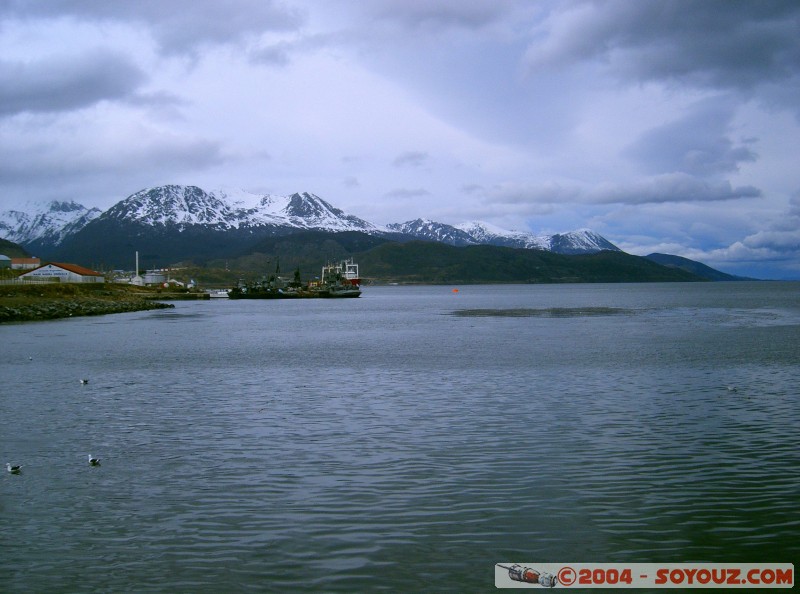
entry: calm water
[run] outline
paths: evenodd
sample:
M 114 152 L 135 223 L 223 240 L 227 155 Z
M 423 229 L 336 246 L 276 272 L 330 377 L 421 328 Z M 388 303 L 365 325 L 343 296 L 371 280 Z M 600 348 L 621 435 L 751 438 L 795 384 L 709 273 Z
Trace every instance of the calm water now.
M 519 286 L 368 288 L 358 300 L 185 302 L 172 310 L 0 326 L 0 461 L 24 464 L 22 475 L 0 477 L 0 589 L 10 592 L 427 591 L 492 591 L 495 562 L 793 562 L 800 555 L 800 283 L 704 284 Z M 103 459 L 101 468 L 88 467 L 88 453 Z

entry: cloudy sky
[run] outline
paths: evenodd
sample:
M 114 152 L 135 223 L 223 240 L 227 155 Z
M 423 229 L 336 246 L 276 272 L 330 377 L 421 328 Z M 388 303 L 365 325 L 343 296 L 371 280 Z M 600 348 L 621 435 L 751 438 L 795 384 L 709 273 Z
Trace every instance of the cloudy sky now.
M 425 218 L 452 224 L 475 220 L 540 234 L 590 227 L 630 253 L 666 252 L 696 259 L 727 272 L 770 278 L 800 278 L 800 4 L 795 0 L 366 0 L 138 0 L 132 3 L 103 0 L 1 0 L 0 5 L 0 210 L 53 199 L 73 199 L 87 206 L 108 207 L 141 188 L 171 183 L 279 194 L 308 190 L 350 213 L 379 224 Z

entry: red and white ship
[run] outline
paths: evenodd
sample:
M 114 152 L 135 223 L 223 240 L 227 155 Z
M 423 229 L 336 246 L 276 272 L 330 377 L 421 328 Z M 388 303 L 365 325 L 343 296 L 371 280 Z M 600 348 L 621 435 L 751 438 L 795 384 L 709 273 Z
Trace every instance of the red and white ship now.
M 359 273 L 359 268 L 352 258 L 333 264 L 328 264 L 322 267 L 321 284 L 324 285 L 333 281 L 338 281 L 344 284 L 349 284 L 360 288 L 361 280 Z

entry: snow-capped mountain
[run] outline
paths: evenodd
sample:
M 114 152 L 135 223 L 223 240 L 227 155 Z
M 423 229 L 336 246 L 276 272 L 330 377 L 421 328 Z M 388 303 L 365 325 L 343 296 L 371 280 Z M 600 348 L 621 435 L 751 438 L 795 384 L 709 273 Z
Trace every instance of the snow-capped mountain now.
M 484 222 L 470 222 L 455 226 L 421 219 L 381 227 L 340 210 L 314 194 L 304 192 L 283 196 L 254 194 L 239 190 L 222 190 L 206 191 L 196 186 L 168 185 L 144 189 L 129 196 L 102 213 L 98 208 L 89 209 L 74 202 L 56 202 L 0 213 L 0 236 L 45 255 L 62 254 L 84 258 L 110 241 L 122 242 L 116 249 L 135 243 L 123 237 L 136 237 L 136 244 L 147 242 L 165 252 L 183 257 L 194 249 L 205 252 L 211 258 L 214 251 L 245 249 L 249 242 L 262 237 L 288 234 L 298 230 L 357 231 L 390 239 L 406 240 L 411 238 L 463 246 L 484 244 L 529 249 L 542 249 L 564 254 L 590 253 L 618 248 L 597 234 L 587 229 L 549 236 L 535 236 L 529 233 L 505 230 Z
M 73 201 L 53 201 L 46 203 L 30 203 L 22 210 L 11 210 L 0 212 L 0 236 L 15 243 L 28 245 L 43 244 L 49 244 L 58 245 L 67 237 L 84 227 L 87 223 L 101 215 L 102 211 L 96 208 L 89 209 Z
M 563 234 L 556 234 L 548 236 L 538 236 L 528 233 L 516 231 L 509 231 L 487 223 L 475 221 L 453 226 L 422 219 L 418 219 L 404 223 L 388 225 L 389 230 L 417 239 L 436 241 L 458 246 L 473 245 L 492 245 L 506 247 L 530 249 L 540 249 L 568 255 L 574 254 L 591 253 L 605 250 L 620 251 L 617 247 L 598 234 L 588 229 L 582 229 Z
M 387 229 L 392 232 L 404 235 L 415 239 L 440 242 L 455 246 L 461 246 L 472 245 L 478 243 L 470 234 L 458 228 L 453 226 L 424 219 L 418 219 L 402 223 L 395 223 L 387 225 Z
M 180 229 L 198 225 L 217 230 L 268 227 L 288 227 L 300 229 L 320 229 L 334 231 L 354 230 L 368 232 L 377 231 L 377 227 L 357 217 L 345 213 L 315 195 L 307 193 L 296 193 L 289 196 L 258 195 L 240 192 L 233 195 L 223 190 L 207 192 L 196 186 L 183 186 L 169 185 L 142 190 L 119 202 L 103 214 L 101 218 L 139 223 L 150 226 L 173 226 Z
M 528 233 L 516 231 L 509 231 L 484 222 L 474 221 L 458 225 L 458 228 L 471 236 L 476 243 L 518 248 L 533 249 L 548 249 L 548 237 L 538 237 Z
M 516 231 L 507 231 L 498 227 L 482 222 L 469 222 L 457 227 L 470 235 L 476 243 L 530 249 L 541 249 L 567 255 L 590 253 L 607 250 L 620 251 L 618 247 L 590 229 L 581 229 L 561 234 L 535 236 L 529 233 Z
M 135 222 L 142 225 L 153 226 L 175 226 L 182 228 L 192 225 L 207 225 L 215 229 L 236 228 L 241 217 L 228 203 L 214 194 L 210 194 L 195 186 L 186 186 L 168 185 L 154 188 L 148 188 L 137 192 L 117 203 L 101 215 L 100 219 L 121 222 Z
M 377 226 L 353 215 L 349 215 L 313 194 L 304 192 L 285 197 L 265 196 L 259 203 L 258 212 L 260 216 L 269 215 L 282 224 L 303 229 L 321 229 L 335 231 L 360 231 L 368 233 L 373 233 L 380 230 Z
M 571 255 L 595 252 L 607 250 L 616 251 L 621 251 L 618 247 L 590 229 L 581 229 L 563 234 L 555 234 L 548 237 L 548 243 L 546 249 L 560 254 Z

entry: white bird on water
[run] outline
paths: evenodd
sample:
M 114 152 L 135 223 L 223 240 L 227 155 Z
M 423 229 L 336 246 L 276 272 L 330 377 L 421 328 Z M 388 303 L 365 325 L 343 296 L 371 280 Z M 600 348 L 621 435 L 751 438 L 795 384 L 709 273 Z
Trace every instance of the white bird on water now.
M 100 461 L 98 458 L 94 458 L 90 453 L 88 456 L 89 465 L 94 466 L 98 466 L 100 465 Z
M 13 465 L 7 462 L 6 466 L 9 473 L 14 474 L 20 474 L 22 466 L 20 465 Z

